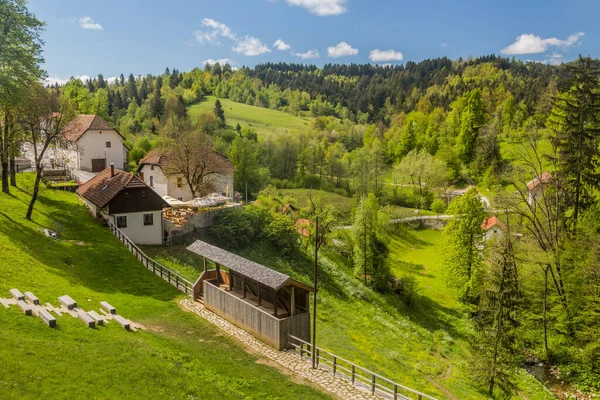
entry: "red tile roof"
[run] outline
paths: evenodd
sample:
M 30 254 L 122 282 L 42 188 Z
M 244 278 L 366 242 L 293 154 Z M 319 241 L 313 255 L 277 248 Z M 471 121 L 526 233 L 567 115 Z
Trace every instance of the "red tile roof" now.
M 306 219 L 297 219 L 294 225 L 296 229 L 299 234 L 305 237 L 309 237 L 310 235 L 310 227 L 311 225 L 310 220 Z
M 97 115 L 84 115 L 82 114 L 77 116 L 69 122 L 65 128 L 64 137 L 67 140 L 75 142 L 79 140 L 88 130 L 116 130 L 105 121 Z
M 114 176 L 111 177 L 111 167 L 108 167 L 99 173 L 93 178 L 79 187 L 76 193 L 101 208 L 105 206 L 122 190 L 126 188 L 131 188 L 148 187 L 145 183 L 133 175 L 118 169 L 114 169 Z
M 529 191 L 531 191 L 541 183 L 547 184 L 548 183 L 552 180 L 552 177 L 549 171 L 545 171 L 541 176 L 542 177 L 535 178 L 526 184 Z
M 502 229 L 504 230 L 505 229 L 505 225 L 496 216 L 490 217 L 492 218 L 485 217 L 483 222 L 481 226 L 482 231 L 486 231 L 497 225 Z

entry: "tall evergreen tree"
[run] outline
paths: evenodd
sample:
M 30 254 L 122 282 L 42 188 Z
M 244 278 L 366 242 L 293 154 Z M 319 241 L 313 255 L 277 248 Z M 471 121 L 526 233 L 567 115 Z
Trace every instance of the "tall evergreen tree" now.
M 218 98 L 215 102 L 214 110 L 213 111 L 215 115 L 220 121 L 222 126 L 226 125 L 225 113 L 221 103 L 219 99 Z
M 139 101 L 137 89 L 136 82 L 135 78 L 133 74 L 130 74 L 127 80 L 127 84 L 125 92 L 127 98 L 129 102 L 135 101 L 138 105 L 140 105 L 140 101 Z
M 598 148 L 600 140 L 600 64 L 597 60 L 580 57 L 577 61 L 566 66 L 569 75 L 563 88 L 563 93 L 556 97 L 551 119 L 554 132 L 553 139 L 558 150 L 558 165 L 563 184 L 569 196 L 570 205 L 573 209 L 573 217 L 575 228 L 582 207 L 590 204 L 592 193 L 600 188 L 600 174 L 598 170 L 600 166 L 600 158 L 598 154 Z

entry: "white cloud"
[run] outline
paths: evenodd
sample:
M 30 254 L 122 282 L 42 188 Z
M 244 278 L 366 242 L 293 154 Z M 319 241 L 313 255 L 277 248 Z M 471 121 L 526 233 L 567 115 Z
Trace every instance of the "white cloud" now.
M 268 46 L 261 42 L 260 39 L 246 35 L 242 40 L 241 38 L 233 48 L 231 49 L 235 52 L 247 56 L 255 56 L 263 54 L 271 51 Z
M 584 35 L 583 31 L 575 34 L 570 35 L 567 39 L 563 40 L 554 37 L 544 39 L 539 36 L 532 34 L 523 34 L 517 37 L 514 43 L 501 50 L 501 53 L 508 55 L 535 54 L 545 52 L 551 47 L 561 47 L 563 48 L 570 47 L 578 43 L 580 38 Z
M 553 53 L 549 58 L 542 61 L 542 63 L 553 65 L 559 65 L 564 63 L 565 61 L 563 54 Z
M 299 6 L 305 8 L 310 12 L 317 15 L 322 16 L 338 15 L 343 13 L 347 11 L 345 4 L 346 0 L 287 0 L 288 4 L 295 6 Z
M 441 49 L 442 48 L 446 48 L 448 47 L 448 43 L 444 42 L 440 44 Z
M 214 59 L 210 58 L 208 59 L 203 61 L 201 65 L 203 65 L 203 66 L 207 64 L 213 65 L 217 63 L 218 63 L 222 66 L 228 63 L 231 67 L 232 66 L 236 64 L 234 60 L 233 60 L 229 58 Z
M 358 49 L 352 48 L 348 43 L 344 42 L 340 42 L 335 46 L 328 48 L 328 53 L 329 57 L 336 58 L 347 56 L 357 55 L 359 53 Z
M 197 31 L 193 32 L 193 35 L 200 44 L 220 44 L 218 40 L 219 37 L 224 37 L 228 38 L 232 40 L 236 40 L 237 36 L 226 24 L 219 22 L 209 18 L 204 18 L 201 25 L 208 28 L 212 29 L 208 31 Z
M 293 55 L 300 58 L 305 60 L 308 59 L 314 59 L 319 58 L 320 54 L 319 54 L 318 50 L 310 50 L 304 53 L 293 53 Z
M 279 39 L 272 45 L 276 48 L 281 51 L 283 51 L 291 49 L 291 46 L 284 42 L 283 40 Z
M 376 49 L 371 51 L 369 55 L 369 59 L 373 62 L 397 61 L 403 61 L 403 53 L 399 52 L 392 49 L 386 50 L 382 50 Z
M 82 16 L 84 17 L 80 17 L 78 21 L 81 28 L 91 30 L 95 30 L 102 31 L 103 29 L 102 25 L 99 24 L 94 22 L 89 16 Z
M 53 85 L 57 83 L 60 85 L 63 85 L 67 83 L 70 79 L 70 78 L 66 79 L 61 78 L 57 75 L 55 74 L 51 74 L 43 81 L 44 85 Z M 88 80 L 92 78 L 91 77 L 87 75 L 79 75 L 75 76 L 72 76 L 71 78 L 78 79 L 84 83 Z

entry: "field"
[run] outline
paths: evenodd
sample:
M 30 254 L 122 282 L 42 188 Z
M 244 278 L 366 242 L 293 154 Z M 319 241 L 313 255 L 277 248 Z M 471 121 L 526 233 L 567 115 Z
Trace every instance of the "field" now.
M 410 306 L 395 293 L 379 294 L 364 287 L 352 270 L 348 261 L 331 248 L 323 247 L 320 253 L 317 341 L 320 346 L 396 381 L 440 398 L 475 399 L 487 398 L 469 383 L 469 356 L 468 335 L 471 329 L 467 316 L 444 283 L 441 274 L 440 231 L 416 230 L 399 228 L 392 236 L 391 249 L 391 267 L 397 276 L 413 275 L 418 283 L 418 291 Z M 300 252 L 289 259 L 281 258 L 276 249 L 258 241 L 248 249 L 234 250 L 238 254 L 288 274 L 303 282 L 310 283 L 312 276 L 311 254 Z M 200 265 L 200 260 L 186 254 L 184 245 L 150 249 L 150 253 L 160 261 L 180 270 L 185 270 Z M 523 373 L 519 381 L 520 396 L 532 399 L 547 399 L 551 398 L 535 379 Z M 211 241 L 210 236 L 203 236 L 202 240 Z
M 254 129 L 259 134 L 259 138 L 281 133 L 297 134 L 305 132 L 312 128 L 315 118 L 308 116 L 296 116 L 283 112 L 271 109 L 247 105 L 246 104 L 234 102 L 228 99 L 220 99 L 225 112 L 226 122 L 230 129 L 234 129 L 238 123 L 244 128 L 247 127 Z M 203 101 L 192 105 L 188 107 L 188 113 L 193 121 L 201 114 L 213 111 L 214 105 L 217 98 L 214 96 L 207 96 Z
M 14 305 L 9 309 L 0 306 L 0 397 L 5 399 L 42 398 L 256 398 L 327 398 L 322 393 L 262 364 L 259 357 L 251 355 L 203 319 L 179 309 L 178 302 L 184 295 L 145 269 L 107 230 L 96 223 L 79 204 L 74 194 L 47 190 L 42 191 L 31 222 L 24 220 L 31 182 L 31 176 L 20 174 L 18 190 L 13 188 L 11 196 L 0 194 L 0 297 L 8 297 L 11 288 L 34 292 L 42 302 L 57 303 L 56 297 L 69 294 L 86 310 L 99 309 L 99 301 L 108 301 L 125 317 L 144 325 L 147 329 L 135 333 L 125 331 L 115 323 L 92 330 L 70 316 L 58 317 L 58 328 L 50 329 L 38 318 L 25 316 Z M 43 227 L 58 231 L 61 241 L 44 237 Z

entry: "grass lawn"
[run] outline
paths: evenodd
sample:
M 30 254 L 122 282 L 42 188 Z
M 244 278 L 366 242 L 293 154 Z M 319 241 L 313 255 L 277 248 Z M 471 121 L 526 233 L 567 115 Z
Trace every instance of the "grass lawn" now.
M 8 298 L 11 287 L 34 292 L 42 302 L 57 303 L 57 297 L 66 294 L 74 298 L 85 310 L 99 309 L 99 301 L 108 301 L 125 317 L 144 325 L 148 329 L 135 333 L 125 331 L 115 323 L 93 329 L 86 328 L 82 322 L 67 315 L 57 318 L 58 328 L 50 329 L 38 318 L 25 316 L 13 305 L 10 309 L 0 308 L 0 397 L 4 399 L 50 398 L 245 398 L 249 399 L 272 398 L 327 398 L 324 394 L 309 386 L 297 383 L 290 377 L 261 363 L 259 357 L 250 354 L 206 321 L 179 308 L 178 302 L 184 295 L 145 269 L 107 230 L 96 223 L 79 203 L 74 194 L 42 189 L 31 223 L 24 218 L 32 182 L 30 174 L 19 174 L 19 189 L 12 188 L 12 195 L 0 194 L 0 296 Z M 57 242 L 44 236 L 42 228 L 49 228 L 58 232 L 62 240 Z
M 239 122 L 242 128 L 247 127 L 254 129 L 259 134 L 259 138 L 274 134 L 285 133 L 296 134 L 305 132 L 312 129 L 315 118 L 311 116 L 296 116 L 280 111 L 238 103 L 222 97 L 220 100 L 224 109 L 227 125 L 233 130 Z M 187 108 L 190 116 L 193 120 L 201 114 L 208 112 L 212 112 L 217 98 L 214 96 L 207 96 L 203 101 L 192 105 Z

